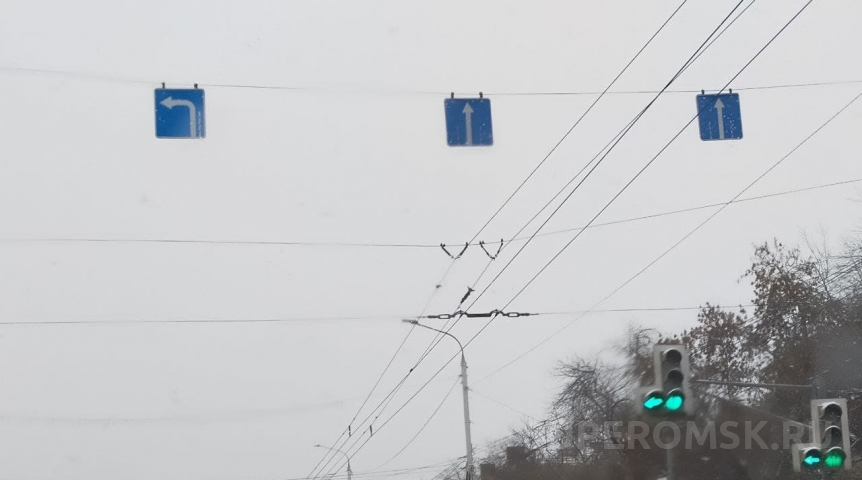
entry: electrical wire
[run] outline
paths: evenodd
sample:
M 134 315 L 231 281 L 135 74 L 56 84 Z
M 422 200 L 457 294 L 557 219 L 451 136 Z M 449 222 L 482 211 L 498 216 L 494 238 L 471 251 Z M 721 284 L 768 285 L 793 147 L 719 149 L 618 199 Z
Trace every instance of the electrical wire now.
M 480 293 L 467 308 L 468 311 L 490 288 L 493 284 L 511 264 L 518 255 L 525 249 L 527 245 L 541 230 L 577 190 L 591 174 L 611 152 L 615 146 L 619 143 L 637 122 L 668 88 L 700 57 L 705 49 L 714 44 L 715 40 L 728 30 L 730 25 L 737 21 L 742 15 L 737 15 L 723 31 L 722 29 L 716 38 L 716 34 L 734 13 L 742 4 L 745 0 L 740 0 L 727 15 L 696 50 L 656 96 L 614 137 L 609 144 L 605 147 L 572 178 L 566 186 L 559 192 L 529 221 L 514 235 L 516 236 L 534 220 L 539 213 L 549 206 L 560 193 L 569 185 L 594 161 L 604 152 L 604 154 L 581 181 L 576 186 L 563 201 L 551 214 L 541 226 L 535 231 L 521 248 L 509 261 L 497 275 Z M 465 347 L 471 343 L 494 321 L 496 317 L 492 317 L 478 332 L 471 337 L 465 345 Z M 743 68 L 734 78 L 738 77 L 759 55 L 767 47 L 765 47 L 750 61 Z M 490 266 L 490 262 L 480 274 L 473 286 L 474 288 L 481 278 Z M 663 149 L 647 166 L 665 150 Z M 589 228 L 592 222 L 583 228 Z M 514 299 L 509 301 L 507 305 L 512 303 Z M 777 34 L 767 45 L 777 37 Z M 528 284 L 535 280 L 535 276 Z M 593 220 L 598 219 L 598 214 Z M 603 208 L 599 215 L 605 210 Z M 782 29 L 779 34 L 784 30 Z
M 524 412 L 514 408 L 489 396 L 478 391 L 471 387 L 469 391 L 493 403 L 509 410 L 531 420 L 536 421 L 537 419 Z
M 379 470 L 400 456 L 418 437 L 425 429 L 435 417 L 444 404 L 448 399 L 460 380 L 460 378 L 456 377 L 455 381 L 445 395 L 441 401 L 421 427 L 407 443 L 394 455 L 377 467 L 371 471 L 377 471 Z
M 474 237 L 473 240 L 476 238 L 493 219 L 505 206 L 527 181 L 549 157 L 584 117 L 586 112 L 567 132 L 564 136 L 552 149 L 548 154 L 530 174 L 509 197 L 506 201 L 485 224 Z M 625 71 L 629 67 L 660 32 L 664 29 L 671 19 L 675 16 L 685 3 L 684 1 L 660 27 L 647 42 L 637 53 L 634 58 L 632 58 L 626 66 L 614 79 L 608 88 L 614 84 Z M 470 288 L 469 291 L 472 292 L 475 288 L 479 281 L 492 263 L 489 261 L 480 275 Z M 429 352 L 435 348 L 442 340 L 442 336 L 440 336 L 436 343 L 432 346 L 430 350 L 427 350 L 420 359 L 419 364 L 426 357 Z M 462 316 L 458 316 L 453 323 L 448 329 L 443 328 L 447 333 L 451 331 L 460 320 Z M 732 11 L 728 14 L 728 18 L 732 15 L 735 10 L 742 4 L 744 0 L 741 0 Z M 683 71 L 690 66 L 692 62 L 688 61 L 686 66 L 683 67 Z M 461 305 L 467 297 L 465 297 L 456 308 L 460 308 Z M 478 298 L 471 303 L 471 308 L 476 302 Z M 523 229 L 516 234 L 517 236 Z M 726 18 L 722 23 L 723 23 L 728 19 Z M 609 90 L 606 87 L 605 91 Z M 720 28 L 721 24 L 717 27 Z M 501 246 L 502 249 L 505 246 Z M 678 78 L 679 72 L 677 76 Z
M 729 202 L 724 202 L 707 204 L 681 209 L 635 217 L 631 217 L 619 220 L 606 222 L 596 223 L 588 227 L 578 227 L 541 233 L 537 234 L 536 237 L 548 236 L 594 228 L 621 224 L 643 220 L 663 217 L 692 212 L 712 208 L 719 207 L 726 204 L 735 204 L 805 192 L 821 189 L 847 185 L 862 182 L 862 178 L 853 179 L 806 187 L 739 199 Z M 509 241 L 519 241 L 528 239 L 530 237 L 518 237 Z
M 165 318 L 159 319 L 116 319 L 98 320 L 86 319 L 64 320 L 40 320 L 0 321 L 0 326 L 48 326 L 55 325 L 59 326 L 68 325 L 141 325 L 178 324 L 261 324 L 307 322 L 354 321 L 392 321 L 405 317 L 394 315 L 390 316 L 363 316 L 291 318 L 248 318 L 200 319 Z
M 294 245 L 313 246 L 371 247 L 420 248 L 440 248 L 440 244 L 380 243 L 367 244 L 355 243 L 315 243 L 284 241 L 229 241 L 213 240 L 137 238 L 53 238 L 49 237 L 35 238 L 0 238 L 0 242 L 5 243 L 27 242 L 42 243 L 118 243 L 193 244 L 249 246 L 265 245 L 278 246 L 290 246 Z M 727 202 L 718 202 L 680 209 L 604 222 L 595 223 L 587 228 L 583 226 L 538 233 L 534 237 L 543 237 L 575 232 L 581 230 L 622 224 L 692 212 L 722 206 Z M 730 203 L 735 204 L 840 186 L 858 183 L 862 182 L 862 178 L 852 179 L 822 184 L 738 199 Z M 504 240 L 504 244 L 528 240 L 532 236 L 522 236 Z M 474 247 L 477 243 L 470 243 Z
M 501 245 L 501 251 L 513 241 L 579 177 L 589 166 L 601 156 L 600 163 L 604 160 L 611 151 L 646 112 L 658 99 L 662 93 L 711 47 L 751 6 L 757 0 L 754 0 L 716 35 L 716 33 L 741 5 L 744 0 L 740 0 L 710 35 L 668 83 L 662 91 L 649 103 L 582 168 L 535 214 L 519 229 L 505 245 Z M 542 225 L 531 236 L 524 238 L 528 243 L 538 236 L 543 228 L 585 181 L 588 176 L 598 167 L 598 162 L 587 174 Z M 499 273 L 473 301 L 467 309 L 468 311 L 484 295 L 528 244 L 524 244 L 521 248 Z M 471 290 L 475 289 L 490 267 L 492 262 L 488 262 L 473 284 Z M 489 325 L 494 319 L 492 318 L 485 327 Z M 590 228 L 590 224 L 582 228 Z
M 441 244 L 401 243 L 372 243 L 350 242 L 323 242 L 236 240 L 179 239 L 151 238 L 97 238 L 93 237 L 63 238 L 37 238 L 0 238 L 0 242 L 8 243 L 21 242 L 65 243 L 144 243 L 167 244 L 234 245 L 283 246 L 322 247 L 384 248 L 428 248 L 439 249 Z
M 412 318 L 431 319 L 428 315 L 413 316 L 401 315 L 391 315 L 393 316 L 341 317 L 292 318 L 265 318 L 257 319 L 253 318 L 213 319 L 183 319 L 177 318 L 155 319 L 138 319 L 98 320 L 88 319 L 66 320 L 22 320 L 0 321 L 0 326 L 42 326 L 107 325 L 153 325 L 176 324 L 245 324 L 342 321 L 383 321 L 390 322 L 408 317 Z M 535 312 L 525 316 L 552 316 L 588 313 L 596 314 L 601 313 L 622 313 L 688 311 L 698 310 L 702 307 L 692 306 L 683 306 L 679 307 L 640 307 L 567 311 Z M 755 305 L 741 305 L 745 307 L 752 307 Z M 387 365 L 391 367 L 391 361 Z M 376 390 L 376 386 L 372 391 Z
M 389 417 L 389 419 L 384 422 L 378 429 L 383 428 L 387 424 L 401 411 L 428 385 L 436 376 L 440 374 L 444 368 L 449 365 L 453 359 L 458 355 L 454 356 L 439 369 L 419 390 L 415 393 L 395 412 Z M 727 16 L 719 25 L 710 35 L 704 42 L 695 52 L 692 57 L 698 53 L 702 49 L 703 49 L 705 44 L 715 35 L 718 30 L 733 14 L 745 0 L 740 0 L 740 2 L 736 4 L 734 8 Z M 671 80 L 665 87 L 663 90 L 665 90 L 670 87 L 670 86 L 678 77 L 691 63 L 691 57 L 682 68 Z M 370 439 L 370 435 L 353 453 L 354 454 L 363 448 L 367 444 Z M 458 323 L 459 317 L 447 331 L 451 331 L 452 328 Z M 481 333 L 491 322 L 490 322 L 478 332 Z M 475 304 L 478 299 L 478 297 L 472 302 L 471 306 Z M 653 104 L 657 99 L 658 95 L 648 106 Z M 636 117 L 635 121 L 641 117 L 642 113 Z M 471 341 L 477 337 L 475 336 L 467 343 L 468 345 Z M 433 346 L 439 345 L 439 341 L 443 339 L 442 338 Z M 483 293 L 487 291 L 487 287 L 483 292 Z M 423 359 L 426 357 L 422 357 L 421 361 Z M 634 123 L 630 124 L 633 126 Z M 356 445 L 356 443 L 353 444 Z
M 687 2 L 689 0 L 684 0 L 679 5 L 656 31 L 629 61 L 592 103 L 576 121 L 571 126 L 562 137 L 550 150 L 519 185 L 515 189 L 502 204 L 481 227 L 469 242 L 470 243 L 474 242 L 488 226 L 521 190 L 524 186 L 581 123 L 584 119 L 630 67 L 640 56 L 653 41 L 664 29 L 677 14 Z
M 395 469 L 377 472 L 376 471 L 360 472 L 354 472 L 352 475 L 353 478 L 358 478 L 373 477 L 371 478 L 384 477 L 397 476 L 411 473 L 415 473 L 427 470 L 431 470 L 446 466 L 451 464 L 451 461 L 442 462 L 418 467 L 412 467 L 399 469 Z M 347 478 L 347 474 L 336 474 L 327 477 L 328 479 Z M 279 479 L 282 480 L 305 480 L 306 477 L 295 477 L 293 478 Z
M 670 145 L 696 120 L 699 113 L 695 115 L 656 155 L 610 200 L 588 224 L 587 227 L 596 219 L 644 172 Z M 725 88 L 752 64 L 791 24 L 809 7 L 814 0 L 809 0 L 758 52 L 740 70 L 727 84 Z M 528 281 L 526 285 L 519 290 L 516 294 L 506 305 L 504 309 L 517 299 L 536 279 L 542 273 L 578 238 L 583 231 L 582 230 L 571 240 L 555 255 Z M 492 319 L 475 334 L 468 343 L 468 344 L 480 334 L 492 323 L 493 319 Z M 776 164 L 743 191 L 740 195 L 746 191 L 776 166 Z M 708 221 L 716 215 L 726 207 L 726 204 L 706 220 Z M 686 238 L 695 232 L 700 227 L 698 227 L 687 236 L 682 239 L 677 245 L 682 242 Z M 674 248 L 674 245 L 668 252 Z M 739 198 L 738 194 L 735 198 Z M 658 261 L 663 257 L 659 257 Z M 778 162 L 781 163 L 783 159 Z
M 664 91 L 670 87 L 692 64 L 701 52 L 742 4 L 744 0 L 740 0 L 721 22 L 709 35 L 671 78 L 664 87 L 616 136 L 614 140 L 594 157 L 559 191 L 558 195 L 577 179 L 584 170 L 592 164 L 592 166 L 570 192 L 528 239 L 472 302 L 471 307 L 489 291 L 491 286 L 498 280 L 540 232 L 572 197 L 591 175 L 604 161 L 614 149 L 625 137 L 645 114 L 658 100 Z M 587 225 L 588 228 L 620 194 L 659 156 L 665 151 L 666 146 L 604 207 Z M 536 218 L 537 214 L 520 229 L 516 236 L 522 231 Z M 543 272 L 547 265 L 532 279 L 528 283 L 522 291 L 534 281 L 537 276 Z M 538 212 L 540 213 L 552 203 L 556 197 L 556 195 Z M 582 229 L 568 245 L 582 233 Z M 487 269 L 480 274 L 480 279 Z
M 307 477 L 310 478 L 318 468 L 323 469 L 335 458 L 335 446 L 344 438 L 345 432 L 348 436 L 348 439 L 344 441 L 338 449 L 342 449 L 349 439 L 351 435 L 352 426 L 367 403 L 379 385 L 415 329 L 415 324 L 409 330 L 381 373 L 372 388 L 348 425 L 331 447 L 315 466 Z M 437 283 L 426 301 L 418 318 L 424 315 L 438 293 L 440 286 L 448 276 L 454 266 L 456 258 L 453 258 Z M 407 380 L 413 370 L 412 368 L 390 392 L 384 400 L 359 424 L 357 428 L 361 429 L 381 405 L 387 406 Z M 332 454 L 328 460 L 326 456 Z
M 712 214 L 649 263 L 582 314 L 517 357 L 478 381 L 477 384 L 498 373 L 531 353 L 558 335 L 620 291 L 665 257 L 714 218 L 729 205 L 756 184 L 837 118 L 858 100 L 862 96 L 861 92 L 827 120 L 780 159 L 737 194 L 720 209 Z
M 332 88 L 280 85 L 220 83 L 198 83 L 198 87 L 220 89 L 235 89 L 287 91 L 317 93 L 344 93 L 428 96 L 448 96 L 452 94 L 451 90 L 370 89 L 350 88 Z M 14 73 L 64 76 L 123 84 L 133 84 L 150 86 L 161 85 L 161 81 L 126 78 L 107 74 L 45 68 L 2 66 L 0 72 L 10 74 Z M 862 79 L 848 79 L 828 81 L 758 85 L 734 88 L 738 91 L 748 91 L 826 87 L 861 84 Z M 508 97 L 529 96 L 594 96 L 603 95 L 602 91 L 501 91 L 482 92 L 484 96 Z M 658 90 L 609 90 L 604 95 L 641 95 L 658 93 Z M 699 93 L 704 89 L 672 89 L 666 91 L 667 94 L 684 94 Z M 194 82 L 180 81 L 166 82 L 172 85 L 190 85 Z M 475 92 L 463 92 L 468 95 Z M 715 91 L 715 89 L 707 89 L 706 91 Z

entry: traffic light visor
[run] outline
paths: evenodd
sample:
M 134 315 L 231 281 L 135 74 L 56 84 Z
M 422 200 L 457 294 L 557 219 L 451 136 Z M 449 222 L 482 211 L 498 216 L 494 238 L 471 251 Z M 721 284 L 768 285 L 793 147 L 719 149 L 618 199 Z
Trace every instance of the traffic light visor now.
M 663 360 L 671 364 L 679 364 L 682 359 L 682 355 L 680 351 L 675 349 L 670 349 L 663 352 Z
M 820 415 L 823 420 L 830 421 L 837 421 L 842 416 L 843 412 L 841 406 L 836 403 L 831 402 L 820 406 Z

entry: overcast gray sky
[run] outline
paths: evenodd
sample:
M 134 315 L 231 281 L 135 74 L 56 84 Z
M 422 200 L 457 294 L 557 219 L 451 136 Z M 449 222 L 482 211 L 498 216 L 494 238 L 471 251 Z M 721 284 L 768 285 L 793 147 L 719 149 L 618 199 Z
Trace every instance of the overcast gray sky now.
M 596 97 L 591 95 L 502 95 L 517 92 L 600 92 L 678 5 L 677 0 L 407 2 L 389 1 L 0 1 L 0 244 L 0 322 L 258 319 L 317 319 L 274 323 L 0 325 L 0 478 L 7 480 L 181 479 L 248 480 L 306 477 L 323 452 L 312 445 L 333 442 L 346 426 L 409 329 L 397 319 L 419 314 L 451 260 L 439 249 L 195 244 L 46 242 L 21 239 L 145 239 L 452 244 L 467 242 Z M 702 143 L 693 125 L 598 220 L 608 221 L 727 201 L 860 92 L 862 83 L 750 90 L 746 87 L 862 80 L 861 3 L 855 0 L 818 0 L 731 85 L 741 94 L 744 140 Z M 752 290 L 738 279 L 750 263 L 752 245 L 775 237 L 797 245 L 805 232 L 836 245 L 859 224 L 858 183 L 732 205 L 694 236 L 601 307 L 640 308 L 748 304 Z M 511 367 L 479 381 L 572 320 L 573 314 L 497 320 L 469 346 L 474 442 L 479 447 L 531 417 L 541 418 L 558 384 L 551 374 L 555 361 L 606 352 L 631 320 L 671 333 L 694 323 L 696 313 L 684 312 L 590 314 Z M 570 312 L 589 308 L 709 215 L 712 210 L 596 228 L 585 233 L 510 306 L 519 312 Z M 632 93 L 607 95 L 480 238 L 488 242 L 510 237 L 653 97 Z M 550 231 L 583 226 L 695 113 L 695 93 L 666 93 L 545 228 Z M 753 196 L 861 178 L 862 105 L 855 105 L 746 194 Z M 613 88 L 619 91 L 659 90 L 737 2 L 691 0 Z M 801 0 L 759 0 L 671 89 L 719 89 L 805 2 Z M 454 362 L 352 458 L 355 472 L 368 472 L 390 459 L 417 432 L 458 378 Z M 157 140 L 153 130 L 153 90 L 163 81 L 176 88 L 199 83 L 206 91 L 207 139 L 199 141 Z M 464 455 L 460 393 L 456 388 L 418 439 L 382 470 L 429 466 Z M 495 146 L 459 150 L 446 146 L 442 102 L 449 91 L 492 98 Z M 501 308 L 574 232 L 534 240 L 476 305 L 475 312 Z M 488 260 L 478 247 L 471 247 L 436 290 L 427 313 L 451 312 Z M 454 342 L 444 341 L 413 374 L 377 423 L 377 428 L 456 352 Z M 377 405 L 420 356 L 434 334 L 416 329 L 369 403 Z M 452 332 L 466 341 L 485 323 L 463 319 Z M 493 263 L 483 288 L 517 249 L 512 247 Z M 387 478 L 430 479 L 438 470 L 430 469 Z M 293 90 L 234 88 L 226 85 L 299 87 Z

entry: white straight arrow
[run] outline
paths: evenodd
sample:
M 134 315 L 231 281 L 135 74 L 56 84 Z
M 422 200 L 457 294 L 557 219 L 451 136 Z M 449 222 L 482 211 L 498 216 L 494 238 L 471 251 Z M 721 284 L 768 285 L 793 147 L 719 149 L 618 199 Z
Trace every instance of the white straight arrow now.
M 715 108 L 717 112 L 718 118 L 718 127 L 719 139 L 723 140 L 725 137 L 724 123 L 723 112 L 724 105 L 719 96 L 715 104 Z
M 466 145 L 473 145 L 472 117 L 472 113 L 474 112 L 469 103 L 466 103 L 462 112 L 465 115 L 466 129 L 467 136 L 466 141 Z
M 189 110 L 190 126 L 190 138 L 198 138 L 196 111 L 194 103 L 188 100 L 178 99 L 174 99 L 170 96 L 159 103 L 171 110 L 175 106 L 185 107 Z

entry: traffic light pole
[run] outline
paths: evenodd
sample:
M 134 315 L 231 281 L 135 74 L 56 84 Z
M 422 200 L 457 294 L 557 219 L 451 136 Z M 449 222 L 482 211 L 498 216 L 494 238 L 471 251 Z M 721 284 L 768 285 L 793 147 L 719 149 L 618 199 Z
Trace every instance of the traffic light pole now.
M 666 480 L 677 480 L 676 469 L 677 457 L 676 446 L 671 443 L 674 437 L 673 434 L 673 430 L 667 435 L 671 438 L 668 441 L 668 447 L 666 450 Z

